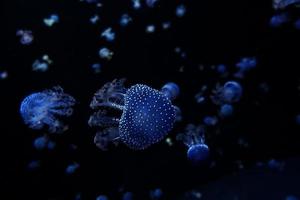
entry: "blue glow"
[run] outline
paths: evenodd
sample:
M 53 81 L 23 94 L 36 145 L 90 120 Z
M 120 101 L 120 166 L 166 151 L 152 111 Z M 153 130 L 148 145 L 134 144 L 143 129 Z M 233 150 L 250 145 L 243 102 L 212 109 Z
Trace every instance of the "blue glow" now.
M 115 31 L 114 33 L 111 27 L 110 27 L 106 29 L 101 33 L 101 37 L 105 38 L 106 41 L 111 42 L 115 40 Z
M 34 93 L 26 97 L 22 102 L 20 108 L 20 113 L 23 119 L 25 124 L 27 124 L 30 128 L 35 129 L 41 129 L 45 126 L 49 126 L 49 132 L 54 133 L 59 133 L 65 131 L 67 128 L 60 120 L 55 117 L 58 116 L 65 116 L 67 117 L 72 115 L 73 111 L 72 107 L 75 103 L 75 99 L 69 95 L 64 93 L 62 87 L 54 87 L 53 89 L 42 91 L 43 92 Z
M 34 38 L 32 31 L 28 30 L 18 30 L 16 33 L 16 35 L 20 37 L 20 43 L 24 45 L 29 45 L 33 42 Z
M 176 12 L 176 16 L 180 18 L 184 16 L 186 13 L 186 9 L 185 5 L 179 5 L 178 7 L 177 5 Z

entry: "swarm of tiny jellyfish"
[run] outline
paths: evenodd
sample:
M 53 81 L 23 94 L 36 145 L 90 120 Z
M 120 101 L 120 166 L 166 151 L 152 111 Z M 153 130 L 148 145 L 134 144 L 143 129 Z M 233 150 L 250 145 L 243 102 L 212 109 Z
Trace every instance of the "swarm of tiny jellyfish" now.
M 41 129 L 47 125 L 50 133 L 59 133 L 63 132 L 67 130 L 67 126 L 63 123 L 59 117 L 67 117 L 71 116 L 73 112 L 73 108 L 72 108 L 75 104 L 75 99 L 71 96 L 65 93 L 61 87 L 58 86 L 51 89 L 45 90 L 41 92 L 38 92 L 31 94 L 25 98 L 21 103 L 20 109 L 20 113 L 23 119 L 24 123 L 28 125 L 31 129 Z
M 205 137 L 204 132 L 205 134 L 204 126 L 200 125 L 196 126 L 192 124 L 188 124 L 185 129 L 185 132 L 177 135 L 176 139 L 183 142 L 188 148 L 187 153 L 187 158 L 191 161 L 195 163 L 198 163 L 207 159 L 209 155 L 209 148 L 205 143 Z
M 179 92 L 179 87 L 173 83 L 168 83 L 162 87 L 161 91 L 156 90 L 148 86 L 140 84 L 134 85 L 127 89 L 124 86 L 124 79 L 108 82 L 98 91 L 96 93 L 90 105 L 92 109 L 96 110 L 94 114 L 92 114 L 89 120 L 89 125 L 92 127 L 97 127 L 102 129 L 96 133 L 94 140 L 96 144 L 100 149 L 105 150 L 110 142 L 116 142 L 120 141 L 132 149 L 137 150 L 145 149 L 154 144 L 160 141 L 171 131 L 176 119 L 176 108 L 171 104 L 171 99 L 175 99 Z M 112 110 L 122 112 L 121 117 L 116 117 L 112 115 Z

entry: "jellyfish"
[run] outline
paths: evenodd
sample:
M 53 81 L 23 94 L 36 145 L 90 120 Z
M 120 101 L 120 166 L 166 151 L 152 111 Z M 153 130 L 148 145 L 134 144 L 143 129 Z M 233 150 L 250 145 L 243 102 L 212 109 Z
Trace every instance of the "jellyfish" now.
M 108 197 L 105 195 L 100 195 L 95 199 L 98 200 L 108 200 Z
M 151 200 L 157 200 L 162 199 L 163 193 L 162 189 L 158 188 L 157 188 L 153 190 L 150 190 L 149 195 Z
M 67 166 L 66 170 L 65 171 L 66 174 L 69 175 L 73 174 L 77 171 L 80 166 L 79 164 L 75 162 L 76 163 L 73 163 Z
M 169 86 L 163 86 L 161 92 L 146 85 L 138 84 L 131 86 L 128 90 L 124 86 L 124 79 L 108 82 L 98 91 L 96 93 L 90 105 L 92 109 L 96 110 L 91 116 L 89 120 L 89 125 L 92 127 L 97 127 L 101 129 L 96 134 L 94 141 L 99 148 L 105 151 L 108 143 L 120 141 L 133 150 L 142 150 L 162 140 L 172 129 L 176 119 L 176 108 L 172 105 L 171 100 L 175 98 L 178 93 L 170 91 Z M 121 114 L 121 117 L 115 115 Z
M 194 163 L 199 163 L 206 160 L 208 158 L 209 154 L 209 148 L 205 143 L 204 128 L 202 125 L 196 126 L 192 124 L 188 124 L 185 129 L 185 133 L 177 135 L 176 139 L 183 142 L 188 148 L 187 153 L 187 158 Z
M 18 30 L 16 33 L 16 35 L 20 37 L 20 43 L 24 45 L 29 45 L 33 42 L 34 38 L 32 31 L 28 30 Z
M 299 6 L 300 2 L 300 0 L 273 0 L 273 7 L 275 10 L 284 9 L 289 6 L 295 4 L 297 6 Z
M 111 60 L 114 53 L 109 49 L 105 47 L 104 47 L 99 50 L 99 54 L 100 58 L 108 60 Z
M 148 7 L 153 8 L 157 2 L 159 0 L 146 0 L 146 4 Z
M 111 42 L 115 40 L 115 31 L 114 33 L 111 27 L 110 27 L 106 29 L 101 33 L 101 37 L 103 37 L 106 41 Z
M 98 22 L 100 18 L 99 19 L 99 15 L 95 15 L 91 17 L 89 21 L 91 22 L 89 23 L 96 24 Z
M 125 192 L 122 196 L 122 200 L 133 200 L 133 193 L 131 192 Z
M 238 78 L 243 78 L 245 73 L 250 70 L 256 67 L 257 65 L 257 61 L 255 57 L 246 57 L 242 58 L 236 65 L 236 69 L 237 67 L 238 71 L 234 76 Z
M 146 28 L 146 33 L 154 33 L 156 28 L 155 25 L 151 24 L 149 25 L 147 25 Z
M 178 5 L 176 9 L 176 16 L 180 18 L 184 16 L 186 13 L 186 9 L 185 5 L 181 4 L 183 5 Z
M 234 81 L 227 81 L 222 87 L 218 86 L 217 87 L 217 88 L 214 92 L 213 90 L 213 94 L 211 97 L 212 101 L 216 104 L 218 105 L 235 103 L 239 101 L 241 98 L 243 91 L 242 87 L 238 82 Z
M 286 23 L 290 20 L 289 15 L 286 13 L 279 13 L 281 14 L 277 14 L 273 16 L 272 16 L 269 23 L 271 27 L 276 28 L 281 26 Z
M 49 150 L 53 150 L 55 148 L 56 144 L 55 142 L 51 141 L 47 135 L 43 135 L 43 136 L 38 137 L 34 140 L 33 145 L 36 148 L 34 149 L 41 150 L 47 149 Z
M 120 25 L 123 27 L 127 26 L 132 20 L 132 18 L 127 14 L 123 14 L 120 19 Z
M 222 117 L 227 117 L 232 115 L 234 109 L 232 105 L 228 104 L 225 104 L 220 107 L 219 115 Z
M 48 125 L 48 131 L 51 133 L 61 133 L 67 130 L 67 126 L 60 120 L 60 117 L 67 117 L 71 116 L 73 112 L 73 108 L 72 108 L 75 104 L 75 99 L 71 96 L 65 93 L 61 87 L 58 86 L 51 89 L 31 94 L 25 98 L 21 103 L 20 110 L 21 117 L 23 118 L 24 123 L 30 127 L 30 128 L 39 130 Z
M 50 15 L 50 17 L 44 19 L 43 21 L 46 26 L 51 27 L 56 23 L 60 22 L 59 21 L 59 16 L 57 14 L 54 14 Z

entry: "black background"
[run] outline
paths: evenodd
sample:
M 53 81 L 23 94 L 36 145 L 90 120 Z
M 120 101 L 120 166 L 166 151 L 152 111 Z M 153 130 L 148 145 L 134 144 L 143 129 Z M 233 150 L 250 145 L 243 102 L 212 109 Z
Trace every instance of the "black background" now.
M 94 5 L 70 0 L 63 1 L 5 0 L 0 2 L 1 8 L 1 51 L 0 68 L 9 72 L 9 78 L 0 82 L 1 131 L 4 155 L 2 160 L 7 178 L 3 179 L 5 185 L 10 187 L 11 200 L 20 197 L 34 199 L 72 199 L 78 191 L 83 193 L 83 199 L 95 199 L 98 194 L 106 194 L 112 199 L 120 199 L 120 188 L 134 193 L 137 199 L 148 199 L 149 190 L 158 187 L 163 189 L 166 199 L 175 199 L 186 191 L 198 187 L 202 187 L 209 192 L 215 182 L 238 171 L 236 160 L 241 160 L 246 169 L 253 169 L 257 161 L 266 161 L 272 158 L 283 160 L 299 157 L 299 128 L 295 122 L 295 117 L 299 112 L 299 92 L 297 88 L 299 84 L 299 32 L 290 24 L 277 29 L 271 29 L 268 25 L 269 19 L 274 13 L 271 1 L 252 0 L 248 1 L 199 1 L 193 0 L 181 1 L 161 0 L 153 10 L 145 7 L 138 11 L 132 10 L 130 1 L 103 0 L 103 8 L 98 8 Z M 183 121 L 177 124 L 169 136 L 174 139 L 177 133 L 182 132 L 187 123 L 201 124 L 204 116 L 217 114 L 217 107 L 210 103 L 200 105 L 195 102 L 194 96 L 204 84 L 212 90 L 217 82 L 223 83 L 229 80 L 235 80 L 232 74 L 235 70 L 234 65 L 240 58 L 246 56 L 255 56 L 259 62 L 257 68 L 247 74 L 246 78 L 239 80 L 244 89 L 243 99 L 235 107 L 236 111 L 234 117 L 221 121 L 218 127 L 207 132 L 207 142 L 211 149 L 210 161 L 202 166 L 193 166 L 186 160 L 186 146 L 176 142 L 171 148 L 164 141 L 144 151 L 132 151 L 121 145 L 106 152 L 100 151 L 93 143 L 94 130 L 88 128 L 87 121 L 92 112 L 89 107 L 92 96 L 103 84 L 116 78 L 127 78 L 126 85 L 142 83 L 158 89 L 166 82 L 171 81 L 177 82 L 181 89 L 181 94 L 174 103 L 182 109 Z M 23 98 L 30 93 L 52 87 L 57 85 L 61 86 L 78 101 L 74 114 L 68 121 L 70 128 L 64 135 L 52 136 L 57 143 L 57 148 L 52 152 L 37 152 L 32 145 L 33 138 L 45 132 L 31 130 L 24 125 L 19 115 L 19 105 Z M 46 73 L 32 72 L 31 67 L 33 61 L 47 53 L 54 62 Z M 22 46 L 16 36 L 17 29 L 28 29 L 33 31 L 35 39 L 31 46 Z M 291 188 L 299 174 L 288 174 L 280 195 L 268 198 L 267 189 L 264 194 L 267 199 L 281 199 L 283 194 Z M 103 46 L 107 46 L 115 52 L 112 61 L 102 62 L 98 56 L 98 49 Z M 112 43 L 105 42 L 99 35 L 109 25 L 116 30 L 116 40 Z M 222 78 L 209 66 L 222 63 L 227 65 L 231 74 L 228 78 Z M 60 22 L 51 28 L 44 26 L 42 19 L 56 12 L 60 17 Z M 42 163 L 41 168 L 35 172 L 26 172 L 26 164 L 33 159 L 41 159 Z M 80 169 L 75 175 L 67 176 L 64 172 L 66 166 L 74 161 L 80 163 Z M 127 28 L 121 28 L 118 24 L 120 16 L 126 12 L 132 16 L 133 21 Z M 187 8 L 186 16 L 179 19 L 174 14 L 176 6 L 184 2 Z M 89 65 L 100 61 L 103 67 L 101 74 L 94 74 Z M 182 60 L 173 50 L 178 46 L 185 50 L 187 58 Z M 100 15 L 100 23 L 96 25 L 89 24 L 89 18 L 96 13 Z M 145 27 L 149 24 L 158 25 L 154 34 L 145 34 Z M 236 143 L 242 136 L 249 144 L 249 148 L 242 148 Z M 172 22 L 171 29 L 164 31 L 161 27 L 161 23 L 168 20 Z M 263 82 L 269 86 L 269 92 L 262 92 L 260 86 Z M 70 144 L 76 144 L 79 148 L 72 152 L 69 147 Z M 225 195 L 216 199 L 233 199 Z M 209 167 L 212 161 L 217 162 L 214 168 Z M 270 179 L 273 185 L 281 179 Z M 218 188 L 225 187 L 226 183 L 221 182 Z M 205 70 L 198 70 L 201 64 L 205 66 Z M 240 199 L 253 199 L 246 196 L 242 197 L 238 195 Z M 235 191 L 234 186 L 225 191 Z M 215 134 L 217 128 L 221 134 Z M 179 70 L 184 65 L 184 72 Z M 299 171 L 295 169 L 291 173 Z

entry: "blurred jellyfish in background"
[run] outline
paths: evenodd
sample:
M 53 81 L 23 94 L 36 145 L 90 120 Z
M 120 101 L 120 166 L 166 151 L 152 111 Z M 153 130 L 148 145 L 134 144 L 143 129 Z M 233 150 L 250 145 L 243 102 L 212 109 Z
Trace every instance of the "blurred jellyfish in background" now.
M 156 28 L 155 29 L 155 25 L 151 24 L 149 25 L 147 25 L 146 28 L 146 33 L 154 33 Z
M 68 165 L 66 169 L 65 168 L 65 173 L 68 175 L 72 175 L 73 174 L 79 169 L 80 165 L 77 163 L 73 163 L 69 165 Z
M 300 0 L 273 0 L 273 7 L 275 10 L 284 9 L 289 6 L 295 4 L 297 6 L 299 6 L 300 4 Z
M 242 58 L 236 65 L 237 70 L 238 68 L 238 72 L 233 75 L 237 78 L 243 78 L 245 74 L 245 73 L 249 71 L 257 66 L 257 61 L 255 57 L 244 57 L 246 58 Z
M 101 71 L 101 69 L 102 67 L 100 63 L 94 63 L 94 65 L 93 63 L 91 67 L 95 74 L 96 73 L 100 73 Z
M 162 28 L 165 30 L 169 29 L 171 26 L 171 22 L 169 21 L 164 22 L 162 24 Z
M 268 168 L 272 170 L 279 171 L 283 171 L 285 166 L 285 162 L 276 160 L 274 159 L 270 159 L 267 164 Z
M 127 14 L 123 14 L 120 19 L 120 25 L 123 27 L 127 26 L 132 20 L 132 18 Z
M 158 1 L 159 0 L 146 0 L 146 5 L 151 8 L 153 8 Z
M 185 200 L 197 200 L 202 199 L 203 196 L 201 192 L 197 190 L 193 190 L 185 192 L 184 197 Z
M 105 195 L 98 195 L 100 196 L 96 197 L 96 200 L 108 200 L 108 197 Z
M 32 44 L 32 43 L 34 39 L 32 31 L 28 30 L 18 30 L 16 33 L 16 35 L 20 37 L 20 43 L 24 45 L 28 45 Z
M 110 27 L 106 29 L 101 33 L 101 37 L 103 37 L 106 41 L 111 42 L 115 40 L 115 31 L 114 33 L 111 27 Z
M 99 15 L 92 15 L 94 16 L 90 17 L 90 21 L 89 19 L 90 23 L 95 24 L 99 21 L 100 17 L 99 19 Z
M 163 195 L 163 193 L 162 189 L 158 188 L 157 188 L 153 190 L 150 190 L 149 195 L 151 200 L 157 200 L 162 199 Z
M 178 5 L 176 9 L 176 16 L 180 18 L 184 16 L 186 13 L 186 9 L 185 5 L 181 4 L 182 5 Z
M 300 19 L 297 19 L 294 23 L 294 27 L 298 30 L 300 30 Z
M 97 133 L 94 139 L 95 143 L 100 149 L 105 150 L 107 149 L 107 143 L 120 141 L 132 149 L 137 150 L 143 150 L 165 138 L 172 129 L 176 119 L 176 110 L 170 100 L 176 98 L 172 95 L 179 95 L 174 91 L 168 91 L 170 90 L 174 90 L 175 86 L 162 86 L 163 90 L 159 91 L 145 85 L 139 84 L 134 85 L 127 89 L 124 86 L 124 79 L 107 82 L 101 89 L 96 92 L 90 106 L 95 112 L 90 116 L 89 123 L 90 127 L 96 127 L 100 129 Z M 121 113 L 121 117 L 116 117 L 116 113 Z
M 225 105 L 221 105 L 219 112 L 219 116 L 224 118 L 227 117 L 231 116 L 233 113 L 234 109 L 232 105 L 228 104 L 223 104 Z
M 183 133 L 178 134 L 176 138 L 178 141 L 182 141 L 188 148 L 187 153 L 187 158 L 191 161 L 196 164 L 206 160 L 209 156 L 209 148 L 205 143 L 205 137 L 204 132 L 205 134 L 204 126 L 200 125 L 196 126 L 192 124 L 188 124 L 185 129 L 185 132 Z
M 133 200 L 133 193 L 131 192 L 125 192 L 122 196 L 122 200 Z
M 140 0 L 132 0 L 132 7 L 136 10 L 140 9 L 141 8 L 141 4 Z
M 279 13 L 281 14 L 276 14 L 271 17 L 270 22 L 269 22 L 271 27 L 275 28 L 279 27 L 288 22 L 289 22 L 290 19 L 288 14 L 286 13 Z
M 50 140 L 50 139 L 47 135 L 43 135 L 43 136 L 38 137 L 34 140 L 33 144 L 34 148 L 38 150 L 42 150 L 46 149 L 49 150 L 53 150 L 55 148 L 56 144 L 55 142 Z
M 207 90 L 207 86 L 205 85 L 203 86 L 202 86 L 200 90 L 195 96 L 196 102 L 200 104 L 204 103 L 206 99 L 206 98 L 204 94 Z
M 204 116 L 203 122 L 205 125 L 210 126 L 215 126 L 218 122 L 218 118 L 214 116 L 206 116 L 205 118 Z
M 100 58 L 107 60 L 111 60 L 114 53 L 112 51 L 105 47 L 104 47 L 99 50 L 99 54 Z
M 242 87 L 238 82 L 234 81 L 228 81 L 222 86 L 217 86 L 216 90 L 213 91 L 213 95 L 211 97 L 212 100 L 215 104 L 220 105 L 227 103 L 228 104 L 235 103 L 239 101 L 241 99 L 243 91 Z
M 300 199 L 296 196 L 292 195 L 287 195 L 289 196 L 286 196 L 284 200 L 298 200 Z
M 32 70 L 35 71 L 45 72 L 49 69 L 49 65 L 53 63 L 54 62 L 50 59 L 48 55 L 43 55 L 42 59 L 38 59 L 34 61 L 34 63 L 32 65 Z
M 21 102 L 20 111 L 21 116 L 23 119 L 24 123 L 33 129 L 41 129 L 46 126 L 48 126 L 48 131 L 51 133 L 62 133 L 69 128 L 60 120 L 60 117 L 67 117 L 71 116 L 73 112 L 73 108 L 72 108 L 75 104 L 75 99 L 69 95 L 65 93 L 61 87 L 58 86 L 51 89 L 45 90 L 41 92 L 34 93 L 28 96 Z
M 300 114 L 298 114 L 295 119 L 297 124 L 300 125 Z
M 0 80 L 4 80 L 7 79 L 8 76 L 8 72 L 6 71 L 0 71 Z
M 51 27 L 55 24 L 59 22 L 59 16 L 57 14 L 53 14 L 51 15 L 50 16 L 50 17 L 44 19 L 43 21 L 46 26 Z
M 38 170 L 36 169 L 40 168 L 41 164 L 41 161 L 39 160 L 34 160 L 30 161 L 27 165 L 27 170 L 31 171 Z

